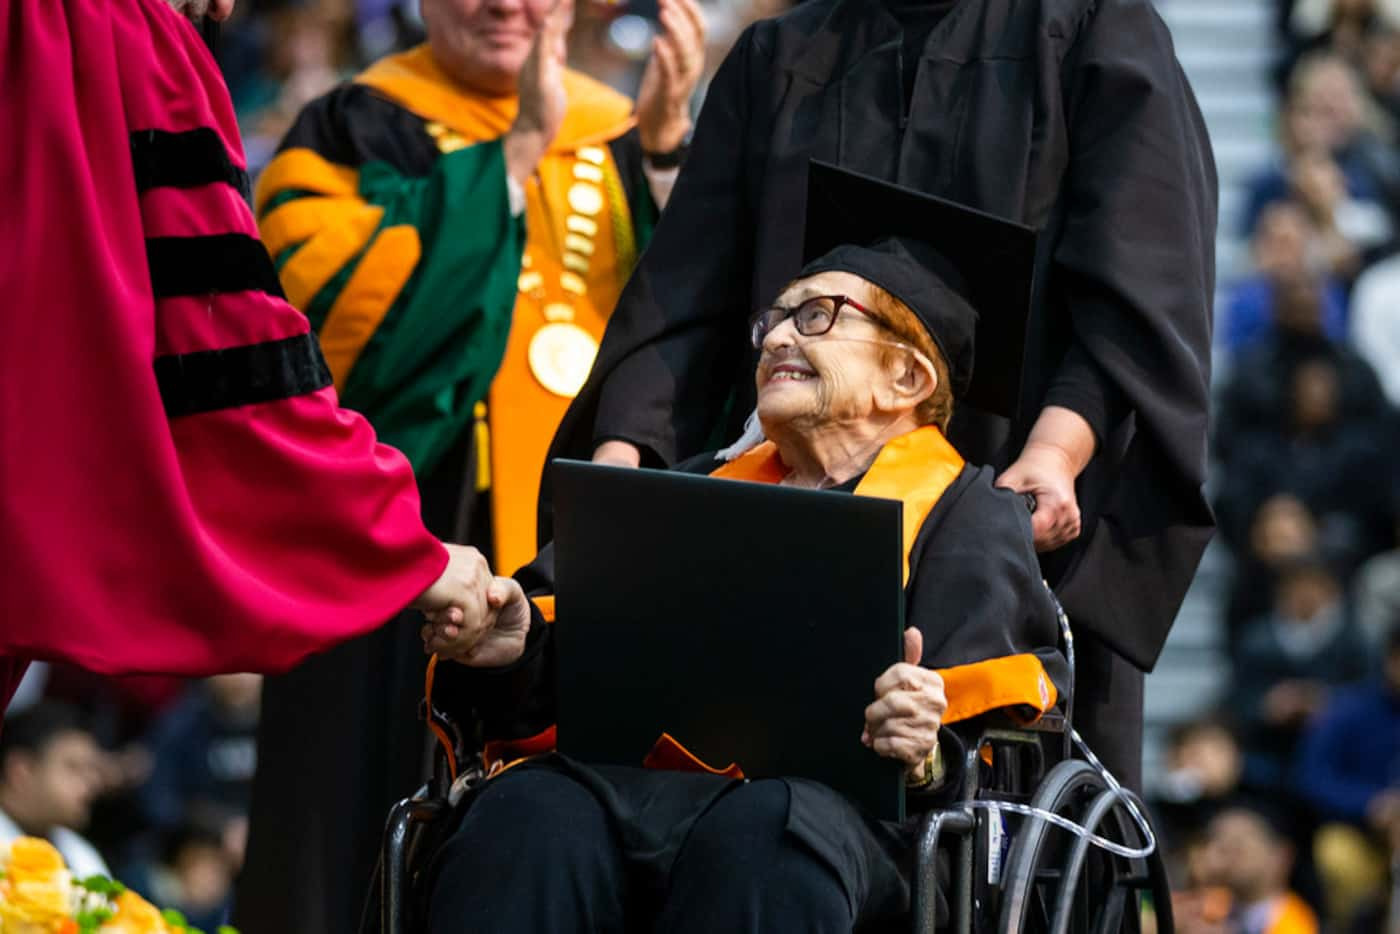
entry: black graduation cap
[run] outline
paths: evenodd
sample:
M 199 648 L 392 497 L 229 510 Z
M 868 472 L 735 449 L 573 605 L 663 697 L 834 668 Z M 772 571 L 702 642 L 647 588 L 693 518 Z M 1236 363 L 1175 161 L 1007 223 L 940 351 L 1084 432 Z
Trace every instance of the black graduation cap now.
M 850 271 L 882 287 L 907 305 L 924 323 L 949 365 L 954 394 L 961 401 L 987 412 L 1013 418 L 1019 402 L 1027 321 L 1030 310 L 1036 251 L 1035 230 L 959 204 L 815 160 L 809 166 L 803 276 L 830 270 Z

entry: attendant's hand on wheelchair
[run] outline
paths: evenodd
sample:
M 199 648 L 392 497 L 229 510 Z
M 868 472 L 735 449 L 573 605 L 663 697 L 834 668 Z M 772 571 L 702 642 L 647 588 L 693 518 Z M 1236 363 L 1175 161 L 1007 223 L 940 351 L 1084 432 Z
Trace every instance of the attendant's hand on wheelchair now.
M 924 770 L 938 744 L 938 735 L 947 706 L 943 680 L 938 673 L 921 665 L 923 642 L 921 631 L 910 626 L 904 633 L 904 661 L 891 666 L 875 682 L 875 701 L 865 709 L 865 727 L 860 741 L 881 756 L 897 760 L 905 765 L 908 780 L 916 785 L 925 779 Z

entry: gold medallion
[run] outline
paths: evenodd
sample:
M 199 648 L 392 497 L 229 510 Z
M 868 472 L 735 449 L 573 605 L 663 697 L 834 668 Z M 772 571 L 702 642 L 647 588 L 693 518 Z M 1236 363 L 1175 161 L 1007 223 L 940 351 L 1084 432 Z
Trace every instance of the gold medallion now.
M 598 344 L 589 333 L 573 323 L 554 322 L 546 325 L 533 335 L 528 350 L 528 360 L 532 373 L 544 388 L 553 394 L 566 398 L 574 398 L 583 386 L 597 354 Z

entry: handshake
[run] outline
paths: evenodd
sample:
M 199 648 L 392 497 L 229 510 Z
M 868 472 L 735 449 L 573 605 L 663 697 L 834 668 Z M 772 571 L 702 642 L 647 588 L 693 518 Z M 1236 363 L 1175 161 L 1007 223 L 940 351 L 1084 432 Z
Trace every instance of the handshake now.
M 521 587 L 514 579 L 494 575 L 485 559 L 476 548 L 445 543 L 449 556 L 448 564 L 439 579 L 414 602 L 413 607 L 422 611 L 429 621 L 421 629 L 425 651 L 473 667 L 499 667 L 513 663 L 522 655 L 531 620 L 530 604 Z

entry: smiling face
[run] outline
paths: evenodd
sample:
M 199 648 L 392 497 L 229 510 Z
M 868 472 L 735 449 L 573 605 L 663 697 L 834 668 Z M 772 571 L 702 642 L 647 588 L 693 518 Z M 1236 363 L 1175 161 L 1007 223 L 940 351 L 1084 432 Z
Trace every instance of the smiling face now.
M 790 316 L 764 335 L 756 378 L 758 416 L 769 434 L 783 429 L 814 430 L 841 424 L 850 425 L 866 421 L 884 423 L 911 412 L 934 391 L 935 376 L 929 363 L 908 350 L 901 351 L 891 345 L 909 343 L 873 318 L 848 304 L 841 307 L 828 333 L 814 336 L 802 336 Z M 780 308 L 794 308 L 817 296 L 842 295 L 871 310 L 879 303 L 879 295 L 866 280 L 847 272 L 827 271 L 792 282 L 773 304 Z
M 449 75 L 471 88 L 489 95 L 510 95 L 515 93 L 519 74 L 537 34 L 556 0 L 423 0 L 422 13 L 433 58 Z M 557 0 L 572 11 L 572 0 Z

